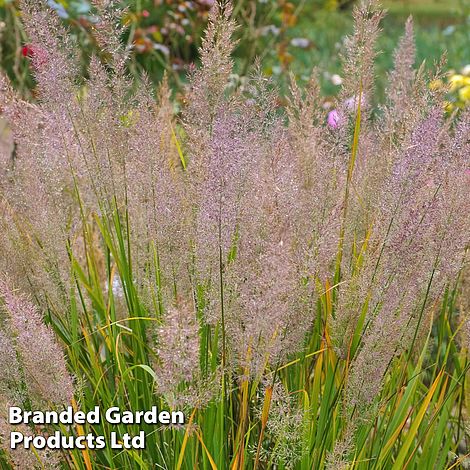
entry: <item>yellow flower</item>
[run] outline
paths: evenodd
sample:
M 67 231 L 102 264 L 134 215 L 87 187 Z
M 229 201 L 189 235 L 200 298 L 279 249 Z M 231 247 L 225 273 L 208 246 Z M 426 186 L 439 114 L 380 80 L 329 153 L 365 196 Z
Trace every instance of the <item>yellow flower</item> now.
M 462 102 L 466 103 L 464 102 L 470 101 L 470 85 L 466 85 L 459 90 L 459 98 Z
M 456 75 L 452 75 L 449 79 L 449 82 L 451 86 L 451 91 L 455 91 L 455 90 L 463 85 L 464 85 L 464 76 L 459 74 L 454 74 Z

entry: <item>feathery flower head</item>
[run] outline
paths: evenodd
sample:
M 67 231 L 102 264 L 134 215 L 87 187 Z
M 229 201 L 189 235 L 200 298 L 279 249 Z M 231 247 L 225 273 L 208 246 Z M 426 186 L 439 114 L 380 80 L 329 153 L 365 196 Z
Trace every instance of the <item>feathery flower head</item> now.
M 199 324 L 192 308 L 188 303 L 180 302 L 176 305 L 169 308 L 165 316 L 163 325 L 157 331 L 157 340 L 158 344 L 156 352 L 160 363 L 157 367 L 157 373 L 159 377 L 158 386 L 158 391 L 163 394 L 171 406 L 187 404 L 197 400 L 197 396 L 194 392 L 194 385 L 199 377 L 199 356 L 200 352 L 199 337 Z
M 57 343 L 52 330 L 43 323 L 43 319 L 38 310 L 29 299 L 11 289 L 5 279 L 0 279 L 0 298 L 4 303 L 4 307 L 8 316 L 7 322 L 14 336 L 14 343 L 19 355 L 27 386 L 32 398 L 37 397 L 43 401 L 52 403 L 56 405 L 62 405 L 70 403 L 73 397 L 74 389 L 71 377 L 67 370 L 63 352 Z

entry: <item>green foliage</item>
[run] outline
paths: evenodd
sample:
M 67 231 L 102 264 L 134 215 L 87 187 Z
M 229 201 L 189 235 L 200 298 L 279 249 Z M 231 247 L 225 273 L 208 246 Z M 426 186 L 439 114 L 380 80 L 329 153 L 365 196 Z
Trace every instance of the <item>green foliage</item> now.
M 339 56 L 345 34 L 351 32 L 352 24 L 348 12 L 343 11 L 350 3 L 327 0 L 310 0 L 306 2 L 290 2 L 275 0 L 264 2 L 251 2 L 240 0 L 234 3 L 235 16 L 239 25 L 237 33 L 239 43 L 235 53 L 236 73 L 244 75 L 255 56 L 260 58 L 266 73 L 274 75 L 281 84 L 286 85 L 286 71 L 293 71 L 300 77 L 307 79 L 313 65 L 323 72 L 322 87 L 326 96 L 335 95 L 339 89 L 331 80 L 331 76 L 340 70 Z M 170 4 L 148 0 L 133 1 L 120 4 L 126 9 L 125 23 L 129 27 L 125 40 L 134 47 L 133 59 L 128 65 L 132 73 L 137 77 L 144 71 L 157 83 L 167 72 L 173 85 L 179 86 L 184 82 L 188 64 L 197 61 L 197 51 L 206 22 L 209 3 L 179 1 Z M 383 24 L 384 32 L 379 41 L 379 47 L 382 52 L 377 61 L 377 78 L 379 93 L 386 88 L 385 72 L 391 67 L 393 49 L 401 33 L 401 26 L 408 15 L 414 15 L 418 63 L 425 61 L 430 66 L 446 54 L 448 68 L 458 70 L 469 63 L 467 45 L 470 40 L 469 11 L 468 0 L 449 2 L 439 1 L 389 2 L 384 5 L 390 11 Z M 21 28 L 18 6 L 14 0 L 9 0 L 0 5 L 0 17 L 3 22 L 0 28 L 1 66 L 15 82 L 21 93 L 27 96 L 34 85 L 28 71 L 28 63 L 21 54 L 21 47 L 29 42 Z M 81 42 L 84 64 L 96 46 L 92 30 L 94 18 L 89 2 L 83 1 L 55 2 L 56 10 Z
M 457 404 L 463 400 L 465 379 L 468 368 L 466 355 L 456 349 L 456 333 L 459 327 L 455 317 L 455 290 L 451 289 L 445 297 L 435 324 L 435 333 L 420 344 L 421 353 L 413 355 L 418 361 L 411 361 L 406 353 L 393 362 L 380 402 L 380 412 L 375 420 L 358 424 L 358 442 L 353 467 L 358 469 L 421 468 L 444 468 L 452 463 L 447 454 L 458 452 L 458 437 L 460 433 L 461 409 Z M 97 404 L 104 409 L 114 406 L 134 410 L 149 409 L 154 403 L 165 410 L 165 402 L 153 394 L 154 375 L 149 373 L 148 367 L 154 360 L 152 351 L 148 350 L 146 337 L 159 321 L 143 308 L 131 275 L 132 269 L 128 256 L 124 221 L 117 215 L 112 221 L 97 219 L 107 260 L 116 259 L 117 271 L 107 264 L 107 280 L 111 286 L 116 275 L 122 280 L 127 316 L 116 320 L 114 305 L 117 300 L 112 290 L 104 297 L 91 247 L 87 249 L 87 273 L 74 262 L 74 273 L 83 311 L 80 315 L 73 303 L 69 322 L 51 313 L 52 324 L 66 346 L 71 368 L 85 375 L 88 383 L 78 394 L 82 410 L 90 410 Z M 142 430 L 148 433 L 146 452 L 128 451 L 119 453 L 71 451 L 71 456 L 76 468 L 87 468 L 87 454 L 93 468 L 133 468 L 138 465 L 142 468 L 211 468 L 211 460 L 219 468 L 254 468 L 254 450 L 259 444 L 265 451 L 262 461 L 271 468 L 274 452 L 268 462 L 264 460 L 270 451 L 287 444 L 282 442 L 283 436 L 262 438 L 263 418 L 255 413 L 271 395 L 257 382 L 237 384 L 230 381 L 224 385 L 229 392 L 206 408 L 187 410 L 197 429 L 156 431 L 148 426 L 128 425 L 112 426 L 104 422 L 99 425 L 84 425 L 82 432 L 108 435 L 112 431 L 135 434 Z M 338 358 L 331 348 L 328 332 L 332 292 L 328 290 L 320 300 L 309 345 L 303 354 L 278 368 L 276 387 L 283 386 L 295 405 L 306 412 L 302 440 L 308 451 L 302 457 L 298 469 L 322 468 L 334 442 L 342 437 L 344 430 L 340 396 L 347 380 L 349 362 Z M 207 359 L 221 356 L 217 331 L 206 325 L 201 331 L 201 343 L 208 345 L 201 358 L 202 368 L 214 371 L 215 363 L 205 364 Z M 431 359 L 427 354 L 429 342 L 440 354 Z M 267 422 L 277 418 L 265 410 Z M 244 423 L 244 434 L 238 434 L 237 427 Z M 289 462 L 277 463 L 278 468 L 285 468 Z
M 304 411 L 303 421 L 297 422 L 301 453 L 297 469 L 323 468 L 335 442 L 345 437 L 345 419 L 341 396 L 348 379 L 349 360 L 336 357 L 329 338 L 329 319 L 333 315 L 332 300 L 334 289 L 326 285 L 324 294 L 320 297 L 308 345 L 302 354 L 273 370 L 276 382 L 266 385 L 245 380 L 238 383 L 226 376 L 222 378 L 222 395 L 207 406 L 186 410 L 190 424 L 184 429 L 156 429 L 147 425 L 111 425 L 103 421 L 97 425 L 74 426 L 69 430 L 62 428 L 62 432 L 74 435 L 91 433 L 108 436 L 111 432 L 136 434 L 143 429 L 148 434 L 146 450 L 142 451 L 68 451 L 74 469 L 103 468 L 208 468 L 290 468 L 289 461 L 278 460 L 288 450 L 295 453 L 282 430 L 282 414 L 290 406 Z M 86 267 L 81 267 L 71 255 L 77 294 L 70 306 L 70 315 L 66 318 L 49 311 L 50 322 L 65 346 L 70 368 L 86 378 L 86 385 L 79 389 L 77 397 L 81 410 L 88 411 L 98 404 L 103 410 L 113 406 L 137 411 L 155 406 L 168 410 L 164 397 L 155 396 L 153 389 L 157 378 L 150 367 L 155 361 L 154 353 L 147 345 L 147 338 L 162 320 L 144 308 L 132 275 L 132 266 L 127 246 L 132 243 L 126 228 L 126 216 L 116 211 L 109 219 L 95 215 L 93 222 L 83 220 L 85 237 L 99 227 L 99 244 L 86 237 Z M 446 468 L 456 462 L 451 456 L 458 453 L 465 391 L 464 385 L 469 365 L 466 355 L 458 346 L 456 336 L 461 327 L 455 314 L 456 290 L 452 287 L 447 291 L 433 324 L 426 320 L 428 333 L 418 341 L 412 354 L 403 352 L 389 367 L 388 378 L 377 405 L 379 409 L 376 419 L 357 423 L 357 444 L 351 469 Z M 218 328 L 207 325 L 200 329 L 201 343 L 207 346 L 201 351 L 201 368 L 208 374 L 216 371 L 217 359 L 221 354 Z M 112 286 L 115 276 L 122 280 L 122 291 L 118 294 L 111 288 L 107 294 L 98 271 L 97 250 L 103 250 L 106 261 L 106 283 Z M 125 317 L 116 318 L 116 302 L 125 302 Z M 279 419 L 281 431 L 270 432 L 270 423 Z M 9 468 L 4 454 L 2 468 Z M 258 447 L 260 456 L 255 464 Z M 275 391 L 283 387 L 284 394 Z

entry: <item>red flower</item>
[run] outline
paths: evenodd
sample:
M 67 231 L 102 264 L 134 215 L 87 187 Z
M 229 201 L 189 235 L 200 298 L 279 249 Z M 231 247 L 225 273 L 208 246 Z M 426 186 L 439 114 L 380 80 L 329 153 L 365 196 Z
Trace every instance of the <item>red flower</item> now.
M 48 62 L 48 55 L 46 50 L 39 46 L 31 44 L 27 44 L 22 47 L 22 55 L 27 58 L 32 59 L 35 68 L 42 66 Z
M 26 45 L 22 47 L 22 55 L 25 57 L 31 58 L 33 55 L 33 47 L 30 45 Z

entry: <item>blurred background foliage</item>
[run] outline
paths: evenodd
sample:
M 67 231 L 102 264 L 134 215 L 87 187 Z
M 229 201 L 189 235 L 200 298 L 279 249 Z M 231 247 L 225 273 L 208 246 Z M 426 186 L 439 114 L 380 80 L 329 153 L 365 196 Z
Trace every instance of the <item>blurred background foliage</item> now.
M 339 56 L 343 47 L 344 38 L 352 29 L 350 10 L 355 0 L 234 0 L 234 13 L 240 26 L 237 33 L 239 42 L 235 54 L 235 70 L 234 81 L 242 80 L 254 58 L 259 57 L 263 72 L 274 77 L 281 87 L 285 87 L 288 80 L 288 71 L 292 71 L 299 79 L 307 81 L 313 66 L 319 70 L 325 98 L 335 94 L 341 84 Z M 402 32 L 405 19 L 410 13 L 414 17 L 418 64 L 425 60 L 430 67 L 446 52 L 448 77 L 434 86 L 450 85 L 449 110 L 464 106 L 470 99 L 470 19 L 470 0 L 385 0 L 383 6 L 389 11 L 383 23 L 384 33 L 379 42 L 381 52 L 377 64 L 377 85 L 379 99 L 386 85 L 387 71 L 392 65 L 392 52 Z M 123 0 L 120 5 L 126 10 L 122 18 L 128 28 L 124 39 L 132 49 L 132 58 L 129 63 L 129 71 L 137 77 L 144 71 L 157 83 L 166 71 L 174 88 L 179 89 L 184 82 L 190 64 L 197 61 L 197 51 L 213 0 Z M 28 69 L 28 41 L 21 27 L 21 18 L 17 0 L 0 0 L 0 57 L 2 70 L 6 70 L 20 92 L 30 98 L 34 85 Z M 49 4 L 71 29 L 82 47 L 82 57 L 85 65 L 96 46 L 92 27 L 96 19 L 92 7 L 87 0 L 48 0 Z

